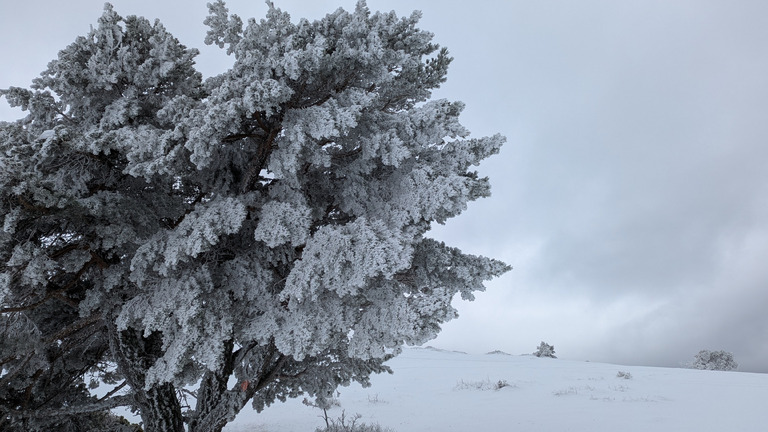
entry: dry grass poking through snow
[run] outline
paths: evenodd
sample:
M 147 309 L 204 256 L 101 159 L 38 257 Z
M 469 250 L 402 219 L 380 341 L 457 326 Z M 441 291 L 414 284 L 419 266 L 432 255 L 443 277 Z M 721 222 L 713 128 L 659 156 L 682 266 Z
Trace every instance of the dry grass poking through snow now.
M 492 381 L 489 379 L 478 381 L 470 381 L 460 380 L 453 389 L 456 390 L 481 390 L 479 391 L 493 390 L 497 391 L 503 388 L 508 387 L 516 387 L 516 385 L 508 383 L 507 381 L 502 379 L 500 380 Z

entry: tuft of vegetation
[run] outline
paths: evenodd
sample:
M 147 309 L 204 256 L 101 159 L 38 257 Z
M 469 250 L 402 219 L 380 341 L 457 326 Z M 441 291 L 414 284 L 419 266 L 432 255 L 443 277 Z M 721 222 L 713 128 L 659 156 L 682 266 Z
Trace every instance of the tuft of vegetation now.
M 619 378 L 623 378 L 628 380 L 633 378 L 630 372 L 620 371 L 619 371 L 616 376 Z
M 379 393 L 372 395 L 369 394 L 367 398 L 368 398 L 368 402 L 372 404 L 387 404 L 388 402 L 379 398 Z
M 558 396 L 563 396 L 574 395 L 578 394 L 578 388 L 572 386 L 566 389 L 563 389 L 553 392 L 553 395 Z
M 468 381 L 460 380 L 454 388 L 454 390 L 476 390 L 485 391 L 492 390 L 497 391 L 503 388 L 508 387 L 517 387 L 513 384 L 510 384 L 507 380 L 501 379 L 494 382 L 489 379 L 478 381 Z
M 340 417 L 336 419 L 326 419 L 326 428 L 317 428 L 315 432 L 393 432 L 392 429 L 382 427 L 378 424 L 357 423 L 362 416 L 358 413 L 350 419 L 346 417 L 345 413 L 343 410 Z

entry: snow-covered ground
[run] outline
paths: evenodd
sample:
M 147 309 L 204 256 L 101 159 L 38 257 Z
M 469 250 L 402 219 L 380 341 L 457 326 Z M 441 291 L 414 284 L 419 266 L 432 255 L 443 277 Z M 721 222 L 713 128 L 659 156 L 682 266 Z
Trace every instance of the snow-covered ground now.
M 377 423 L 396 432 L 452 431 L 623 432 L 737 431 L 742 432 L 768 430 L 768 374 L 761 374 L 627 366 L 499 354 L 474 355 L 430 349 L 407 349 L 389 363 L 395 374 L 374 376 L 371 388 L 362 388 L 358 385 L 340 388 L 339 406 L 329 411 L 329 417 L 362 415 L 358 422 Z M 271 406 L 259 415 L 248 407 L 226 428 L 225 432 L 311 432 L 324 424 L 321 410 L 304 405 L 299 399 Z M 508 386 L 495 390 L 498 381 L 506 381 Z M 630 373 L 631 379 L 616 376 L 619 372 Z

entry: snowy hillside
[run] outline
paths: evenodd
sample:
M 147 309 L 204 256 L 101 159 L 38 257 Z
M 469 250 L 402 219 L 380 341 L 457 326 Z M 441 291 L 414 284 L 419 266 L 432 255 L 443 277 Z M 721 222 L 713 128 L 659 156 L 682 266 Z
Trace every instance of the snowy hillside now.
M 625 366 L 500 354 L 474 355 L 430 349 L 408 349 L 389 363 L 395 374 L 374 376 L 372 388 L 364 389 L 357 385 L 340 389 L 339 406 L 329 411 L 330 417 L 361 415 L 359 422 L 379 424 L 396 432 L 451 431 L 611 432 L 762 431 L 768 427 L 768 375 L 747 373 Z M 260 415 L 246 408 L 225 432 L 311 432 L 324 424 L 321 410 L 303 405 L 299 399 L 269 407 Z M 619 372 L 630 375 L 629 379 L 616 376 Z M 507 386 L 497 389 L 499 381 L 506 382 Z

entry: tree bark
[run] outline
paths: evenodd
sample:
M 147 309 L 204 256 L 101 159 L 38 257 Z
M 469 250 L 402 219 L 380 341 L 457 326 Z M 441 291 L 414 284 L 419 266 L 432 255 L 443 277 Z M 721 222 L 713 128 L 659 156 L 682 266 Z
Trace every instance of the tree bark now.
M 232 341 L 228 341 L 225 347 L 225 362 L 219 370 L 206 372 L 198 389 L 196 409 L 189 423 L 189 432 L 221 432 L 228 422 L 243 409 L 246 404 L 261 390 L 274 381 L 285 362 L 286 358 L 278 353 L 273 343 L 265 347 L 260 347 L 255 344 L 232 351 L 233 345 Z M 252 364 L 254 370 L 249 381 L 242 382 L 228 389 L 227 384 L 234 371 L 235 365 L 243 362 Z
M 198 390 L 196 408 L 192 418 L 189 423 L 189 432 L 220 432 L 227 423 L 225 402 L 227 390 L 227 384 L 234 367 L 234 355 L 233 351 L 234 343 L 230 340 L 225 343 L 225 355 L 222 367 L 219 371 L 207 371 L 204 375 Z
M 156 386 L 147 391 L 137 392 L 137 404 L 139 405 L 143 426 L 144 432 L 184 432 L 185 430 L 183 418 L 181 412 L 181 407 L 176 394 L 175 388 L 170 384 L 167 383 L 162 385 Z
M 180 403 L 173 385 L 168 383 L 157 384 L 145 390 L 146 369 L 161 355 L 161 335 L 156 332 L 144 338 L 139 330 L 131 329 L 119 331 L 114 324 L 114 320 L 108 320 L 108 328 L 110 339 L 110 348 L 117 365 L 118 370 L 133 390 L 134 406 L 138 408 L 142 419 L 144 432 L 186 432 Z
M 226 388 L 228 376 L 224 376 L 218 373 L 209 371 L 205 374 L 198 392 L 197 409 L 194 416 L 189 423 L 189 432 L 221 432 L 230 419 L 230 416 L 237 413 L 245 403 L 246 394 L 238 395 L 233 393 Z

